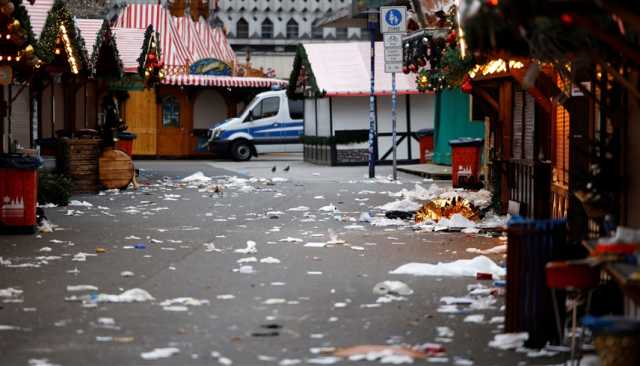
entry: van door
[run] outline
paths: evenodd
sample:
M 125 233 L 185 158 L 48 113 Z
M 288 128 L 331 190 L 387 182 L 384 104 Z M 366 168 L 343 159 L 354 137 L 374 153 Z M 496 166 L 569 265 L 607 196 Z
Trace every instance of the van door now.
M 273 96 L 271 97 L 266 97 L 256 104 L 244 120 L 244 123 L 248 123 L 249 134 L 252 135 L 256 144 L 269 144 L 278 143 L 281 136 L 280 131 L 279 114 L 281 107 L 281 98 L 278 96 Z
M 304 100 L 298 100 L 288 99 L 288 105 L 289 115 L 283 127 L 282 132 L 284 142 L 291 143 L 298 142 L 303 132 L 304 128 Z

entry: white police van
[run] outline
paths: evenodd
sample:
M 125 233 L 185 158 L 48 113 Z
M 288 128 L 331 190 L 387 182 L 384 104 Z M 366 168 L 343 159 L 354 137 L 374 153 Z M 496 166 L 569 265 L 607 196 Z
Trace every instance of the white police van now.
M 220 154 L 230 154 L 234 160 L 243 161 L 250 160 L 252 156 L 256 156 L 260 153 L 273 152 L 302 152 L 302 145 L 300 139 L 303 132 L 304 100 L 289 100 L 284 89 L 277 91 L 269 91 L 258 94 L 239 116 L 228 120 L 210 129 L 208 143 L 210 151 Z

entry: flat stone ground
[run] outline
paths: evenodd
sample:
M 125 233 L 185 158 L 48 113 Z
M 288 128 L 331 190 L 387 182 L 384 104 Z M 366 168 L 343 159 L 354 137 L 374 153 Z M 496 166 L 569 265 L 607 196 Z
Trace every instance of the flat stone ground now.
M 368 180 L 366 167 L 336 168 L 307 165 L 296 155 L 274 155 L 243 163 L 224 161 L 139 161 L 141 189 L 73 197 L 91 203 L 92 207 L 46 208 L 47 218 L 62 230 L 37 235 L 0 236 L 0 289 L 17 288 L 24 293 L 0 298 L 0 365 L 37 365 L 35 358 L 57 365 L 217 365 L 278 365 L 311 364 L 326 355 L 312 353 L 312 348 L 366 345 L 441 343 L 446 349 L 445 358 L 413 361 L 417 364 L 472 364 L 479 365 L 558 364 L 558 358 L 534 359 L 513 351 L 499 351 L 487 345 L 501 325 L 488 323 L 490 318 L 503 315 L 501 296 L 492 309 L 450 314 L 438 312 L 442 296 L 466 296 L 468 285 L 479 283 L 490 287 L 493 282 L 457 277 L 418 277 L 388 274 L 403 263 L 448 261 L 475 256 L 464 250 L 469 247 L 487 249 L 502 243 L 497 239 L 456 233 L 418 233 L 409 228 L 372 227 L 368 224 L 348 221 L 379 205 L 396 200 L 387 194 L 416 184 L 431 185 L 418 177 L 401 174 L 399 185 L 383 179 Z M 227 186 L 222 197 L 175 182 L 199 170 L 208 176 L 284 177 L 289 180 L 272 185 L 252 184 L 257 190 L 244 192 Z M 117 294 L 136 287 L 148 291 L 156 300 L 138 303 L 101 303 L 65 301 L 66 297 L 97 293 Z M 416 292 L 404 300 L 374 305 L 379 296 L 372 293 L 373 286 L 384 280 L 402 280 Z M 208 305 L 192 306 L 183 311 L 166 311 L 159 302 L 181 297 L 210 300 Z M 320 248 L 303 247 L 306 242 L 328 241 L 330 229 L 351 245 L 365 248 L 357 251 L 346 244 Z M 281 263 L 250 263 L 257 273 L 239 273 L 237 259 L 276 257 Z M 167 347 L 179 348 L 179 353 L 165 359 L 143 360 L 141 353 Z M 449 326 L 454 332 L 450 343 L 437 342 L 439 326 Z M 342 213 L 341 221 L 317 209 L 332 202 Z M 256 254 L 240 254 L 233 251 L 245 247 L 248 239 L 257 242 Z M 68 292 L 68 285 L 93 285 L 98 291 Z M 483 324 L 463 322 L 468 314 L 485 314 Z M 380 362 L 340 360 L 337 365 L 376 364 Z M 390 174 L 390 167 L 379 167 L 377 173 L 380 178 Z M 276 220 L 263 215 L 268 211 L 283 211 Z M 207 252 L 204 244 L 213 242 L 220 251 Z M 309 213 L 287 210 L 299 206 L 309 206 Z M 9 264 L 35 264 L 39 267 L 12 268 Z M 89 253 L 84 262 L 72 260 L 79 253 Z M 287 237 L 300 238 L 302 243 L 280 242 Z M 106 324 L 98 318 L 113 318 L 115 324 Z M 123 271 L 135 272 L 132 277 L 121 277 Z M 141 243 L 146 249 L 126 249 Z M 502 255 L 491 258 L 501 264 Z M 363 224 L 363 229 L 344 227 Z M 215 351 L 225 358 L 210 355 Z M 290 172 L 281 171 L 289 164 Z

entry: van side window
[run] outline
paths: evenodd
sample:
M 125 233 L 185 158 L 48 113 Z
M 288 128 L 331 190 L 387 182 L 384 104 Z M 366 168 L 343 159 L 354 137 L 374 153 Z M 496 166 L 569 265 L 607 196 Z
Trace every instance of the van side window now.
M 296 100 L 289 99 L 289 108 L 290 114 L 292 119 L 304 119 L 304 100 L 300 99 Z
M 280 98 L 278 97 L 271 97 L 265 99 L 261 102 L 262 108 L 261 118 L 266 118 L 278 115 L 280 103 Z
M 279 111 L 280 99 L 279 97 L 270 97 L 264 99 L 253 108 L 250 114 L 245 121 L 246 122 L 264 118 L 272 117 L 277 115 Z

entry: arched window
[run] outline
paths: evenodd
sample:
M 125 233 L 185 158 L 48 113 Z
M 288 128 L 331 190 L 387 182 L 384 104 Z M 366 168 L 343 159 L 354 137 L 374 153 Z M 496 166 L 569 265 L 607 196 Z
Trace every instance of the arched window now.
M 290 19 L 287 23 L 286 28 L 286 38 L 291 39 L 295 39 L 299 37 L 299 28 L 298 24 L 294 19 Z
M 163 98 L 162 101 L 162 115 L 163 127 L 167 128 L 173 127 L 177 128 L 180 127 L 180 104 L 175 96 L 170 95 Z
M 249 38 L 249 25 L 247 21 L 243 18 L 241 18 L 237 21 L 236 26 L 236 38 L 244 39 Z
M 261 35 L 263 39 L 269 39 L 273 38 L 273 29 L 274 29 L 272 21 L 268 18 L 267 18 L 262 22 L 261 27 Z
M 312 38 L 315 39 L 322 39 L 324 35 L 324 31 L 323 28 L 318 25 L 318 21 L 316 19 L 312 25 Z

